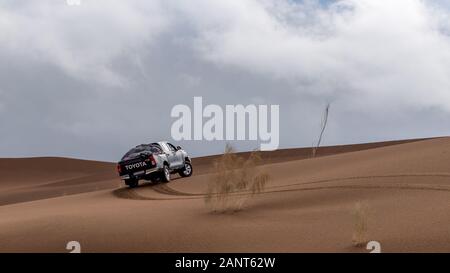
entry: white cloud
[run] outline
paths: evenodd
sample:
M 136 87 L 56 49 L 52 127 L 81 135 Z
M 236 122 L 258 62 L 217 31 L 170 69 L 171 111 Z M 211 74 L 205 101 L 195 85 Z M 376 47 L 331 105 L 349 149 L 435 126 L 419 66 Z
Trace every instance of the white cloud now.
M 371 104 L 375 107 L 382 105 L 423 107 L 438 106 L 450 111 L 450 39 L 444 30 L 450 27 L 448 10 L 439 10 L 428 2 L 417 0 L 342 0 L 323 8 L 312 0 L 301 3 L 265 0 L 267 1 L 213 1 L 199 1 L 179 7 L 194 23 L 198 32 L 197 45 L 206 60 L 221 65 L 236 66 L 250 71 L 288 80 L 297 83 L 299 92 L 323 95 L 333 98 L 345 98 L 353 103 Z
M 201 57 L 214 64 L 232 66 L 290 81 L 298 86 L 298 91 L 332 99 L 342 97 L 359 103 L 362 98 L 374 104 L 390 102 L 418 106 L 440 106 L 450 111 L 450 37 L 444 33 L 450 28 L 449 11 L 438 9 L 436 3 L 417 0 L 342 0 L 322 7 L 317 1 L 308 0 L 300 2 L 271 0 L 221 1 L 199 0 L 195 1 L 83 0 L 81 6 L 68 6 L 62 2 L 46 1 L 28 1 L 11 10 L 13 4 L 0 6 L 0 45 L 11 53 L 56 64 L 70 75 L 83 79 L 94 80 L 113 85 L 121 85 L 126 79 L 114 70 L 114 61 L 125 52 L 139 52 L 158 40 L 158 35 L 163 33 L 176 35 L 178 29 L 187 24 L 196 36 L 184 41 L 189 46 L 196 47 Z
M 168 16 L 164 13 L 159 1 L 86 0 L 82 1 L 80 6 L 69 6 L 63 1 L 42 0 L 21 2 L 11 1 L 0 5 L 0 48 L 2 53 L 44 62 L 50 62 L 62 68 L 66 73 L 77 78 L 94 81 L 110 85 L 120 85 L 124 79 L 112 69 L 115 59 L 127 51 L 139 51 L 142 47 L 147 46 L 168 26 Z
M 443 125 L 450 117 L 450 24 L 447 0 L 342 0 L 323 5 L 316 0 L 151 0 L 82 0 L 81 6 L 66 6 L 64 0 L 2 0 L 0 4 L 0 70 L 0 104 L 4 104 L 0 122 L 4 140 L 0 145 L 0 155 L 5 156 L 41 155 L 48 154 L 114 160 L 131 145 L 146 141 L 166 139 L 170 136 L 170 110 L 175 104 L 192 102 L 192 96 L 203 96 L 209 104 L 280 104 L 280 147 L 309 146 L 315 137 L 324 101 L 332 100 L 332 112 L 325 139 L 325 144 L 357 142 L 450 134 L 449 129 Z M 209 142 L 179 143 L 198 155 L 222 151 L 221 143 Z M 238 148 L 250 150 L 256 146 L 251 143 L 239 143 Z

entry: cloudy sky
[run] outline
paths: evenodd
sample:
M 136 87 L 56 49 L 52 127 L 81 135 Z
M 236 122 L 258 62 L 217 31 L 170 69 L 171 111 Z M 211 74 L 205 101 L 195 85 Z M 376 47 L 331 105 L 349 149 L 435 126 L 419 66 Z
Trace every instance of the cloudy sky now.
M 65 0 L 1 0 L 0 9 L 0 157 L 45 156 L 61 156 L 116 161 L 129 147 L 142 143 L 171 138 L 170 129 L 174 119 L 170 117 L 171 108 L 177 104 L 193 105 L 193 96 L 202 96 L 205 104 L 280 104 L 280 148 L 310 146 L 317 138 L 323 106 L 331 102 L 330 122 L 322 142 L 327 145 L 434 136 L 450 135 L 450 5 L 447 0 L 343 0 L 339 1 L 247 0 L 194 0 L 186 1 L 164 0 L 81 0 L 80 6 L 68 6 Z M 225 143 L 217 141 L 183 141 L 178 143 L 195 156 L 222 152 Z M 256 141 L 233 143 L 240 150 L 249 150 L 259 146 Z

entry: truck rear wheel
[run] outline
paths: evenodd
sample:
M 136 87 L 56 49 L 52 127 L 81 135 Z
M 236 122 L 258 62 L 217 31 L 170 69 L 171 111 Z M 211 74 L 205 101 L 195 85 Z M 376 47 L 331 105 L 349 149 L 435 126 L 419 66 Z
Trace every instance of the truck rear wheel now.
M 130 180 L 125 180 L 125 184 L 131 188 L 134 188 L 138 186 L 138 180 L 136 179 L 128 179 Z
M 164 165 L 164 166 L 161 173 L 161 181 L 165 183 L 171 182 L 170 181 L 170 170 L 168 166 L 166 165 Z

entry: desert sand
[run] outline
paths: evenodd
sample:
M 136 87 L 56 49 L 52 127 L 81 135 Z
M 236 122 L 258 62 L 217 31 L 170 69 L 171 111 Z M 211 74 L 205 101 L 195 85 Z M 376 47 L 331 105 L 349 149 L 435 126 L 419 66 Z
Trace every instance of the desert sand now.
M 194 158 L 194 176 L 182 179 L 173 174 L 173 180 L 167 184 L 141 183 L 140 188 L 127 189 L 116 175 L 114 163 L 55 158 L 0 159 L 0 252 L 68 252 L 65 248 L 68 241 L 80 241 L 82 252 L 369 252 L 364 248 L 357 248 L 352 245 L 354 226 L 353 212 L 356 203 L 361 201 L 368 205 L 368 237 L 381 243 L 382 252 L 450 252 L 450 137 L 429 139 L 327 147 L 320 148 L 316 158 L 310 158 L 311 149 L 290 149 L 263 153 L 263 167 L 272 177 L 264 192 L 249 200 L 242 211 L 224 214 L 210 213 L 204 202 L 204 193 L 213 173 L 212 163 L 215 157 Z

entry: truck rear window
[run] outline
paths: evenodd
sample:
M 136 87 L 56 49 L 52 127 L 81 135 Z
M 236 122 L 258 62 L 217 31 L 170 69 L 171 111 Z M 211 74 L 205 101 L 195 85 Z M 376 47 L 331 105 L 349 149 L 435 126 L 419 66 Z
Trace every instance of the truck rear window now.
M 146 146 L 140 146 L 133 148 L 124 155 L 122 159 L 123 160 L 130 158 L 143 152 L 148 152 L 158 154 L 156 153 L 161 153 L 161 149 L 154 145 L 150 145 Z

